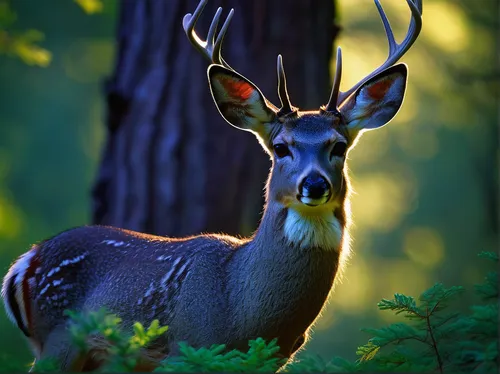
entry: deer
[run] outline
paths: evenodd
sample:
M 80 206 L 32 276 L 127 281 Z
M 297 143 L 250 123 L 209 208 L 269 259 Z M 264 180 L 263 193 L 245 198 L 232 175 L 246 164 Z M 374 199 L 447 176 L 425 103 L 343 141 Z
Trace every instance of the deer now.
M 350 252 L 349 230 L 351 219 L 349 202 L 350 184 L 346 164 L 347 155 L 364 131 L 382 128 L 395 117 L 404 101 L 408 70 L 406 63 L 397 63 L 416 41 L 422 27 L 422 0 L 406 0 L 412 14 L 407 33 L 401 44 L 396 41 L 387 17 L 379 1 L 375 0 L 389 44 L 388 57 L 380 66 L 346 91 L 341 91 L 342 57 L 340 46 L 336 54 L 336 69 L 328 103 L 315 111 L 301 111 L 291 104 L 287 88 L 282 56 L 277 58 L 279 108 L 267 100 L 256 85 L 228 65 L 221 55 L 222 44 L 234 12 L 233 8 L 217 33 L 222 8 L 218 8 L 204 41 L 196 33 L 195 26 L 208 0 L 201 0 L 193 14 L 187 13 L 183 19 L 183 28 L 190 42 L 210 63 L 207 72 L 209 87 L 215 104 L 222 117 L 235 128 L 253 133 L 270 158 L 272 165 L 265 189 L 265 204 L 261 220 L 255 233 L 246 239 L 220 234 L 204 234 L 180 238 L 157 236 L 114 227 L 90 225 L 70 229 L 36 244 L 14 261 L 4 279 L 1 293 L 7 315 L 28 339 L 36 360 L 52 357 L 58 359 L 61 371 L 89 371 L 102 366 L 106 343 L 96 338 L 87 354 L 82 354 L 72 346 L 65 310 L 90 311 L 103 307 L 122 318 L 124 329 L 131 329 L 136 320 L 147 325 L 156 319 L 170 328 L 166 335 L 144 350 L 140 370 L 152 370 L 163 358 L 179 354 L 178 342 L 186 342 L 195 348 L 224 343 L 228 349 L 246 349 L 249 340 L 260 337 L 267 340 L 278 339 L 279 357 L 291 360 L 310 338 L 310 333 L 328 298 L 341 276 Z

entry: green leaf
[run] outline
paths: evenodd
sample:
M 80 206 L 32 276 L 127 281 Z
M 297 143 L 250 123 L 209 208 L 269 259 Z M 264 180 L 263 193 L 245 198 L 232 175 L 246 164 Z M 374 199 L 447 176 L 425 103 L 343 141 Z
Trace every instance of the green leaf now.
M 422 293 L 419 299 L 421 302 L 420 309 L 426 310 L 426 314 L 432 314 L 436 312 L 440 311 L 448 306 L 449 302 L 453 300 L 459 296 L 464 293 L 464 288 L 460 286 L 454 286 L 449 288 L 445 288 L 442 283 L 438 283 L 433 286 L 427 290 Z
M 0 1 L 0 28 L 4 29 L 10 26 L 17 20 L 17 16 L 16 14 L 12 9 L 8 1 Z
M 478 256 L 479 257 L 491 260 L 492 261 L 498 262 L 499 260 L 499 255 L 497 254 L 499 253 L 482 251 L 482 252 L 479 253 Z
M 382 299 L 377 305 L 380 310 L 391 310 L 398 314 L 405 313 L 408 318 L 416 317 L 417 318 L 422 318 L 422 313 L 417 306 L 415 301 L 413 297 L 397 293 L 394 295 L 394 299 L 390 300 L 386 299 Z
M 84 11 L 86 13 L 90 15 L 102 12 L 103 8 L 103 4 L 101 0 L 74 0 Z
M 356 350 L 356 355 L 361 356 L 358 361 L 367 361 L 373 359 L 378 351 L 379 351 L 381 347 L 377 345 L 374 344 L 373 341 L 369 341 L 368 343 L 362 346 L 358 347 L 357 352 Z

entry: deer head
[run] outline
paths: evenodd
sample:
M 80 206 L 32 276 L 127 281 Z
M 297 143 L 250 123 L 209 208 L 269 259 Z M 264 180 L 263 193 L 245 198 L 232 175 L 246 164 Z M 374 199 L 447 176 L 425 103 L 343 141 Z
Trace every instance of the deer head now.
M 413 16 L 407 34 L 402 43 L 397 44 L 385 13 L 378 0 L 374 0 L 386 30 L 389 46 L 388 59 L 372 73 L 345 92 L 339 91 L 342 65 L 340 47 L 337 52 L 335 77 L 329 102 L 317 111 L 300 111 L 291 104 L 286 87 L 286 80 L 281 56 L 278 56 L 277 70 L 278 74 L 278 93 L 282 105 L 279 109 L 268 101 L 256 85 L 230 67 L 221 56 L 222 42 L 233 14 L 232 9 L 214 42 L 214 37 L 222 9 L 218 9 L 209 30 L 207 40 L 201 40 L 193 30 L 207 0 L 202 0 L 193 15 L 187 14 L 183 21 L 183 26 L 192 44 L 214 63 L 208 68 L 208 77 L 213 98 L 220 113 L 227 122 L 236 128 L 254 133 L 267 153 L 272 157 L 273 165 L 268 187 L 268 199 L 307 214 L 323 208 L 330 211 L 341 204 L 345 194 L 345 184 L 344 166 L 347 154 L 363 131 L 380 128 L 390 122 L 397 113 L 403 102 L 408 71 L 407 66 L 402 63 L 394 65 L 412 45 L 420 32 L 422 7 L 421 0 L 406 0 Z

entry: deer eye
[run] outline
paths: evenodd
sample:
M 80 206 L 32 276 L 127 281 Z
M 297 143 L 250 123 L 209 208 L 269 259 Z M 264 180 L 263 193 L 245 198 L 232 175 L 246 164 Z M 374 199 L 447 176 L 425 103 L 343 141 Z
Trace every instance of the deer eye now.
M 287 145 L 283 143 L 278 143 L 274 145 L 273 146 L 275 155 L 279 158 L 282 158 L 290 154 L 289 150 Z
M 331 157 L 344 157 L 347 149 L 347 145 L 345 142 L 339 141 L 334 146 L 331 152 Z

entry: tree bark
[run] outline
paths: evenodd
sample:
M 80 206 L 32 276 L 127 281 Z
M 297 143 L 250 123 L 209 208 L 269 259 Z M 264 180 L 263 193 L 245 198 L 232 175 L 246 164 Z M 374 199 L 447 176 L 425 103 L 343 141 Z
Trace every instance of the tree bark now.
M 223 232 L 231 234 L 248 234 L 256 228 L 263 205 L 263 190 L 270 163 L 268 158 L 252 134 L 234 129 L 221 118 L 210 95 L 206 73 L 208 62 L 196 52 L 187 39 L 182 28 L 182 17 L 196 8 L 198 0 L 129 0 L 122 2 L 118 30 L 118 45 L 115 70 L 105 87 L 107 102 L 107 137 L 100 167 L 93 190 L 93 222 L 162 235 L 181 236 L 204 232 Z M 261 0 L 255 1 L 233 0 L 209 0 L 197 27 L 198 34 L 204 39 L 217 6 L 223 6 L 225 16 L 231 7 L 235 8 L 235 14 L 224 43 L 223 55 L 231 66 L 256 84 L 268 99 L 279 106 L 277 95 L 276 58 L 279 52 L 283 55 L 292 104 L 304 109 L 316 109 L 327 101 L 331 84 L 329 69 L 333 43 L 338 30 L 334 23 L 334 0 Z

